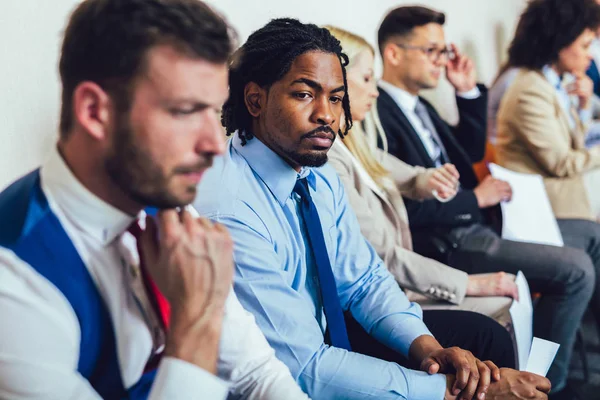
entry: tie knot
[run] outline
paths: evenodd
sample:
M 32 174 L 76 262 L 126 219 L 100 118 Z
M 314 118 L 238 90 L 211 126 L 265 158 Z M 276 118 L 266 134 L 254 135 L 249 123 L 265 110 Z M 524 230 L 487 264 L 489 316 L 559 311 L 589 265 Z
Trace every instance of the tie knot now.
M 424 104 L 419 100 L 418 99 L 415 105 L 415 113 L 418 115 L 422 115 L 426 113 L 427 111 Z
M 142 233 L 142 230 L 139 224 L 139 220 L 135 219 L 130 225 L 127 230 L 130 234 L 132 234 L 136 239 L 137 240 L 139 239 Z
M 303 200 L 308 200 L 310 199 L 310 195 L 308 189 L 307 182 L 306 178 L 302 178 L 297 180 L 293 191 L 299 195 Z

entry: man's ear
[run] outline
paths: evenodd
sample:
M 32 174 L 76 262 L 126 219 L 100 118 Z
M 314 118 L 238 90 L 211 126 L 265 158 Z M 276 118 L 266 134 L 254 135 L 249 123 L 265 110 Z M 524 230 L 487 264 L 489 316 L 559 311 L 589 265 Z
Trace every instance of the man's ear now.
M 254 82 L 250 82 L 245 86 L 244 93 L 244 99 L 246 107 L 249 113 L 254 117 L 258 117 L 260 114 L 264 105 L 263 103 L 266 98 L 266 93 L 264 89 Z
M 402 62 L 403 54 L 399 47 L 390 42 L 385 44 L 383 51 L 383 61 L 388 63 L 393 66 L 398 66 Z
M 102 140 L 106 139 L 107 134 L 110 122 L 110 112 L 112 105 L 109 96 L 100 86 L 93 82 L 85 81 L 78 84 L 73 93 L 73 111 L 75 123 L 80 126 L 91 136 L 97 140 Z

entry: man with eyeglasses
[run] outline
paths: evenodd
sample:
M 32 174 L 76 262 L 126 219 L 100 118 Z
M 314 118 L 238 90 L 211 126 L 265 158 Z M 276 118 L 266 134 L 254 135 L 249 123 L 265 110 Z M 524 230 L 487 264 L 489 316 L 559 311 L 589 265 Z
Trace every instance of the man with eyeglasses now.
M 381 24 L 378 34 L 379 47 L 383 60 L 384 69 L 377 108 L 391 154 L 412 165 L 431 167 L 453 162 L 460 174 L 460 188 L 455 198 L 445 203 L 434 200 L 418 202 L 405 198 L 415 251 L 471 274 L 504 271 L 516 274 L 520 269 L 525 274 L 533 291 L 542 293 L 534 318 L 534 335 L 562 344 L 548 375 L 556 392 L 565 387 L 569 363 L 577 330 L 593 290 L 594 272 L 592 261 L 585 251 L 568 247 L 564 248 L 503 240 L 493 228 L 493 221 L 499 221 L 499 203 L 511 200 L 512 192 L 508 183 L 489 177 L 479 183 L 471 166 L 483 157 L 486 139 L 486 121 L 487 91 L 483 85 L 477 85 L 473 62 L 454 46 L 446 47 L 443 26 L 446 17 L 442 13 L 422 7 L 400 7 L 390 12 Z M 454 127 L 445 122 L 428 102 L 418 96 L 421 90 L 435 88 L 444 68 L 448 80 L 456 90 L 460 124 Z

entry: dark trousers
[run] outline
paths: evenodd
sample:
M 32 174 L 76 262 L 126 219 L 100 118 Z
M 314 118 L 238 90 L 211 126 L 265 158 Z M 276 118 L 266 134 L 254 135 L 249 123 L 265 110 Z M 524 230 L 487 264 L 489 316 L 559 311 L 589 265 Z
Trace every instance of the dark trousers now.
M 596 277 L 594 291 L 590 304 L 590 308 L 594 315 L 598 326 L 600 327 L 600 224 L 596 222 L 588 220 L 572 219 L 557 219 L 558 224 L 562 235 L 565 246 L 576 248 L 585 251 L 591 259 L 595 269 Z
M 481 314 L 467 311 L 453 310 L 423 310 L 423 320 L 433 335 L 444 348 L 455 346 L 471 351 L 480 360 L 491 360 L 499 367 L 515 368 L 515 358 L 512 340 L 508 331 L 492 319 Z M 412 363 L 403 355 L 389 348 L 370 336 L 351 316 L 346 319 L 352 350 L 356 352 L 388 361 L 395 362 L 405 367 L 419 370 L 419 366 Z
M 595 285 L 595 272 L 593 263 L 586 251 L 570 247 L 559 247 L 511 241 L 502 239 L 489 227 L 481 225 L 473 225 L 467 228 L 461 228 L 454 231 L 458 247 L 449 257 L 449 265 L 471 274 L 504 271 L 515 274 L 519 271 L 523 272 L 529 283 L 531 291 L 542 295 L 537 304 L 534 315 L 534 335 L 561 344 L 560 348 L 548 375 L 554 389 L 559 390 L 565 386 L 568 373 L 568 369 L 578 327 L 592 295 Z

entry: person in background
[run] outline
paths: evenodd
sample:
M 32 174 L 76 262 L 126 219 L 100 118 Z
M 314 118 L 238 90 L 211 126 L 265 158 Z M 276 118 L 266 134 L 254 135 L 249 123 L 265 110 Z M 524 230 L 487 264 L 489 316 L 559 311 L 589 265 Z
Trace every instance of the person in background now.
M 600 147 L 596 146 L 589 149 L 584 148 L 585 127 L 591 116 L 591 98 L 593 91 L 593 83 L 585 74 L 591 60 L 590 47 L 600 22 L 600 7 L 595 0 L 577 0 L 566 2 L 555 0 L 537 0 L 531 2 L 522 15 L 514 38 L 509 48 L 509 64 L 520 69 L 514 82 L 505 94 L 498 113 L 497 126 L 498 134 L 496 150 L 498 162 L 513 170 L 540 175 L 545 178 L 545 185 L 552 207 L 557 218 L 567 220 L 596 220 L 600 211 Z M 578 78 L 567 88 L 561 84 L 566 73 Z M 573 112 L 576 107 L 571 102 L 571 95 L 577 95 L 580 113 Z M 536 29 L 541 25 L 563 28 L 547 30 Z M 573 18 L 573 14 L 586 17 Z M 595 237 L 598 233 L 589 232 Z
M 547 193 L 563 237 L 565 245 L 586 250 L 593 261 L 597 276 L 600 271 L 600 225 L 597 221 L 600 205 L 600 145 L 585 149 L 584 142 L 587 121 L 591 112 L 592 82 L 585 74 L 591 60 L 590 47 L 600 24 L 600 7 L 595 0 L 576 0 L 565 2 L 554 0 L 537 0 L 531 2 L 522 15 L 514 38 L 509 49 L 509 63 L 520 69 L 513 83 L 504 96 L 498 115 L 496 157 L 499 164 L 515 171 L 543 176 Z M 597 277 L 590 306 L 600 328 L 600 282 Z M 562 83 L 567 73 L 579 79 L 566 86 Z M 571 99 L 575 94 L 581 111 L 577 113 Z M 551 30 L 539 29 L 540 26 L 553 26 Z M 583 111 L 588 116 L 581 118 Z
M 600 38 L 598 37 L 600 34 L 600 28 L 596 32 L 596 37 L 591 44 L 590 49 L 593 58 L 587 71 L 586 70 L 586 75 L 592 80 L 594 93 L 592 100 L 592 120 L 589 125 L 585 143 L 587 148 L 600 144 L 600 65 Z M 600 5 L 600 0 L 596 2 Z
M 235 397 L 262 399 L 306 399 L 285 365 L 278 361 L 250 314 L 242 308 L 230 287 L 233 273 L 233 242 L 223 226 L 198 217 L 185 207 L 196 197 L 196 186 L 215 156 L 224 152 L 224 140 L 215 115 L 227 97 L 227 61 L 234 45 L 227 23 L 205 4 L 196 0 L 83 0 L 74 11 L 65 31 L 60 60 L 62 103 L 59 140 L 40 168 L 13 183 L 0 196 L 0 399 L 225 399 L 229 393 Z M 149 206 L 160 209 L 154 219 L 142 211 Z
M 383 61 L 383 77 L 379 84 L 378 113 L 387 139 L 389 152 L 410 165 L 431 168 L 451 161 L 460 173 L 460 188 L 454 199 L 444 203 L 434 200 L 415 201 L 405 198 L 415 251 L 423 255 L 435 257 L 447 264 L 471 274 L 505 271 L 514 274 L 522 270 L 533 292 L 542 293 L 534 317 L 534 335 L 562 344 L 548 375 L 555 393 L 565 390 L 569 364 L 577 330 L 594 288 L 595 276 L 594 266 L 590 257 L 584 250 L 510 241 L 502 239 L 493 227 L 494 218 L 499 214 L 499 202 L 510 200 L 513 191 L 508 183 L 489 176 L 481 182 L 477 180 L 472 165 L 483 157 L 486 139 L 486 123 L 487 91 L 483 85 L 477 85 L 473 62 L 454 47 L 446 45 L 443 25 L 445 21 L 445 14 L 423 7 L 399 7 L 387 14 L 378 31 L 379 46 Z M 439 116 L 435 108 L 419 95 L 422 90 L 436 88 L 444 68 L 446 77 L 456 90 L 459 121 L 458 126 L 451 126 Z
M 353 127 L 349 134 L 334 142 L 328 154 L 328 162 L 337 172 L 345 188 L 349 202 L 356 214 L 363 234 L 377 252 L 411 300 L 417 301 L 425 309 L 443 308 L 476 311 L 494 318 L 504 326 L 510 322 L 509 309 L 513 298 L 518 297 L 514 276 L 503 272 L 469 275 L 464 272 L 413 252 L 407 214 L 402 195 L 419 200 L 432 197 L 434 191 L 440 194 L 443 201 L 448 201 L 455 195 L 459 174 L 451 163 L 438 168 L 413 167 L 378 149 L 370 149 L 362 124 L 370 113 L 375 126 L 380 125 L 375 111 L 372 107 L 378 95 L 374 72 L 374 50 L 363 38 L 337 27 L 325 26 L 339 41 L 350 60 L 347 69 L 348 93 L 351 103 Z
M 194 203 L 200 213 L 227 226 L 234 240 L 235 279 L 234 288 L 243 305 L 254 314 L 266 337 L 308 395 L 321 399 L 456 399 L 491 397 L 513 399 L 526 393 L 545 399 L 550 384 L 544 378 L 507 369 L 498 370 L 492 361 L 482 362 L 470 352 L 457 347 L 445 348 L 432 334 L 423 321 L 420 306 L 409 301 L 383 263 L 362 235 L 339 178 L 327 162 L 327 152 L 338 134 L 344 135 L 352 125 L 345 70 L 348 60 L 339 43 L 326 29 L 287 18 L 273 20 L 252 34 L 232 58 L 230 73 L 230 96 L 223 108 L 222 122 L 231 138 L 225 153 L 205 176 L 199 190 L 211 192 L 211 198 L 202 196 Z M 507 332 L 493 320 L 476 313 L 443 310 L 429 312 L 435 322 L 437 313 L 453 313 L 442 322 L 434 323 L 442 343 L 466 343 L 483 360 L 490 359 L 500 365 L 513 365 L 512 344 Z M 369 342 L 374 346 L 379 345 L 386 359 L 374 358 L 356 351 Z M 345 311 L 364 332 L 359 341 L 354 340 L 344 318 Z M 409 370 L 398 363 L 413 366 L 421 371 Z M 345 120 L 344 131 L 340 130 L 341 117 Z
M 600 143 L 600 123 L 594 119 L 600 115 L 600 101 L 597 97 L 600 90 L 600 75 L 598 75 L 597 63 L 600 62 L 600 45 L 598 45 L 598 39 L 594 39 L 590 48 L 590 52 L 594 57 L 585 75 L 581 71 L 575 76 L 566 71 L 562 77 L 561 86 L 565 88 L 569 96 L 563 99 L 570 104 L 569 108 L 573 108 L 577 113 L 581 122 L 585 127 L 585 146 L 590 149 Z M 495 146 L 497 139 L 497 116 L 504 94 L 513 82 L 521 68 L 512 65 L 510 58 L 500 69 L 494 82 L 489 92 L 487 127 L 488 140 Z M 561 9 L 566 10 L 566 8 L 561 8 L 561 4 L 556 4 L 553 13 L 558 18 L 563 18 L 565 24 L 571 24 L 573 16 L 567 13 L 561 13 Z M 581 87 L 590 89 L 590 80 L 596 94 L 592 96 L 589 92 L 585 97 L 593 96 L 581 103 L 576 91 Z M 549 35 L 555 38 L 572 41 L 562 30 L 550 30 Z M 519 25 L 516 32 L 523 32 L 529 28 Z M 590 1 L 587 7 L 594 8 Z M 594 14 L 593 10 L 587 10 L 592 13 L 590 15 Z M 552 24 L 554 21 L 546 21 Z
M 593 91 L 596 98 L 600 97 L 600 41 L 598 37 L 599 30 L 596 33 L 596 38 L 592 42 L 590 46 L 590 51 L 592 56 L 592 60 L 589 67 L 586 72 L 586 75 L 592 80 L 593 86 Z
M 592 62 L 585 74 L 591 79 L 594 86 L 594 93 L 592 97 L 592 119 L 588 126 L 587 133 L 585 139 L 585 144 L 586 148 L 590 148 L 600 144 L 600 71 L 598 67 L 600 64 L 600 40 L 597 36 L 590 47 L 593 58 Z

